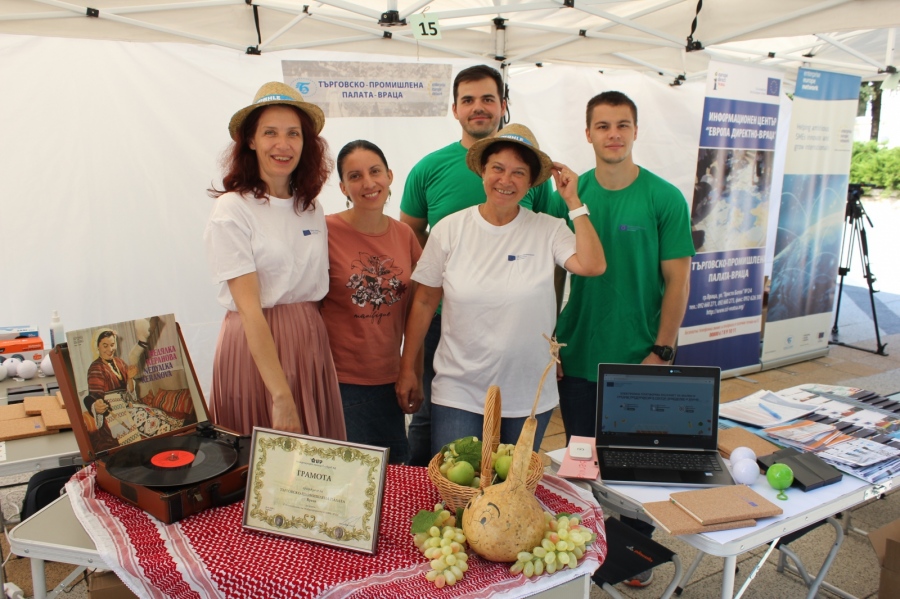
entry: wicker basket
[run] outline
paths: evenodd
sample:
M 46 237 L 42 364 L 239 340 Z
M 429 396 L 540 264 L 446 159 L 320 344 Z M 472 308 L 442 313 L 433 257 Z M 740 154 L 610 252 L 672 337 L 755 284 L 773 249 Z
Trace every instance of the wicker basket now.
M 492 477 L 491 454 L 496 451 L 499 444 L 501 419 L 501 399 L 499 386 L 492 386 L 488 391 L 485 403 L 485 412 L 484 416 L 481 478 L 481 488 L 489 487 Z M 438 490 L 448 509 L 452 511 L 465 507 L 469 500 L 479 492 L 478 488 L 461 486 L 450 481 L 439 471 L 443 461 L 443 453 L 439 453 L 431 459 L 427 469 L 429 477 Z M 537 453 L 532 452 L 526 486 L 533 493 L 543 475 L 543 462 Z

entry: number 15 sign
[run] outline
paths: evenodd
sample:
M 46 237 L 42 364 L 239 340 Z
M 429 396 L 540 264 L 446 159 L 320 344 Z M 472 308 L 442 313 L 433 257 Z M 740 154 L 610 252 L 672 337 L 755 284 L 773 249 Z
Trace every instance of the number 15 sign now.
M 441 28 L 438 19 L 426 16 L 425 14 L 413 14 L 408 17 L 409 24 L 416 39 L 434 40 L 438 40 L 442 39 L 441 32 Z

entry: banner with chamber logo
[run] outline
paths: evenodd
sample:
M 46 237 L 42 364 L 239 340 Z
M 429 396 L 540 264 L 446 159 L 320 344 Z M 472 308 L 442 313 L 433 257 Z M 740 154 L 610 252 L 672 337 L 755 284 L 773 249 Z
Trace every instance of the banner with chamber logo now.
M 802 68 L 798 71 L 788 142 L 780 210 L 762 353 L 763 364 L 826 350 L 832 321 L 848 188 L 854 127 L 861 77 Z
M 780 73 L 760 68 L 712 61 L 709 67 L 691 213 L 692 236 L 697 253 L 692 262 L 689 302 L 679 334 L 677 364 L 717 365 L 724 371 L 745 369 L 758 364 L 764 278 L 766 237 L 782 79 Z
M 451 65 L 447 64 L 345 62 L 329 61 L 289 61 L 282 61 L 284 82 L 298 90 L 304 99 L 319 106 L 327 118 L 348 117 L 445 116 L 452 101 Z

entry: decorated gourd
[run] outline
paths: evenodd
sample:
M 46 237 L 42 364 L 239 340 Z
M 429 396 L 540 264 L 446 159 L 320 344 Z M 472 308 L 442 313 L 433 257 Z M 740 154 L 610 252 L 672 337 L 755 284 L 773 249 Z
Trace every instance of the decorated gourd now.
M 550 343 L 551 360 L 541 377 L 531 414 L 525 423 L 515 448 L 511 467 L 505 482 L 488 486 L 489 482 L 483 477 L 481 490 L 467 503 L 462 519 L 462 526 L 470 548 L 481 557 L 490 561 L 501 562 L 515 562 L 519 552 L 528 551 L 541 544 L 545 529 L 543 510 L 531 491 L 527 489 L 526 482 L 537 425 L 537 421 L 534 415 L 547 373 L 557 364 L 560 345 L 546 337 Z
M 527 419 L 515 448 L 512 464 L 506 482 L 485 487 L 469 501 L 463 514 L 463 530 L 469 545 L 475 553 L 490 561 L 501 562 L 515 561 L 519 552 L 529 550 L 541 543 L 545 528 L 542 508 L 526 485 L 525 481 L 528 471 L 537 421 L 533 416 Z

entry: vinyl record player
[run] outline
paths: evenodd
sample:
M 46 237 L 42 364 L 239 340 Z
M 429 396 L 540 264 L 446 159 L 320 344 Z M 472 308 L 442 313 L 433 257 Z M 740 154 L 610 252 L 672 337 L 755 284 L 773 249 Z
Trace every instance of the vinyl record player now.
M 209 508 L 232 503 L 244 498 L 250 454 L 250 439 L 210 423 L 205 403 L 180 330 L 171 315 L 68 333 L 67 343 L 59 344 L 49 353 L 83 460 L 97 463 L 97 484 L 104 490 L 170 524 Z M 130 364 L 114 356 L 104 363 L 98 355 L 103 336 L 115 337 L 119 346 L 135 346 L 129 357 Z M 121 387 L 104 393 L 104 376 Z

